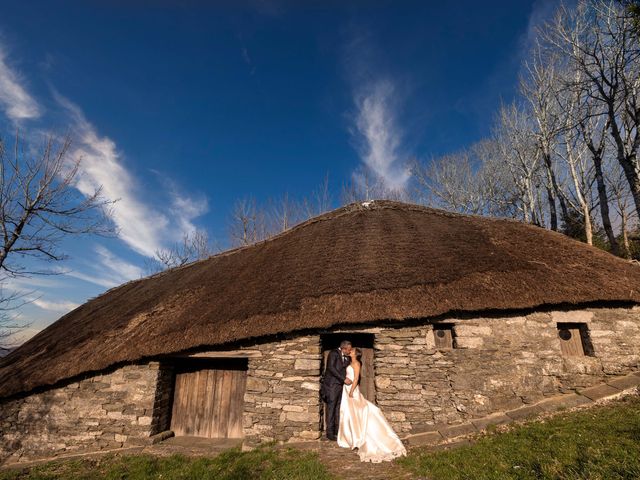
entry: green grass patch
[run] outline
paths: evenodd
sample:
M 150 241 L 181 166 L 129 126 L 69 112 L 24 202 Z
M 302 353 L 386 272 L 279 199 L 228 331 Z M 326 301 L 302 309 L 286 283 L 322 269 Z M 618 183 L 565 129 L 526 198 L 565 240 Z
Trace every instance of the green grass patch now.
M 506 432 L 487 435 L 470 445 L 437 452 L 430 452 L 418 449 L 411 451 L 407 458 L 399 459 L 397 463 L 423 477 L 440 480 L 463 479 L 603 479 L 640 479 L 640 397 L 629 397 L 623 400 L 604 406 L 564 414 L 542 421 L 537 421 L 514 427 Z
M 242 453 L 239 449 L 231 449 L 211 458 L 193 458 L 177 455 L 166 457 L 157 457 L 149 455 L 136 455 L 108 456 L 97 459 L 89 459 L 53 462 L 28 469 L 11 470 L 0 472 L 0 480 L 15 480 L 19 479 L 40 480 L 66 479 L 73 480 L 105 479 L 110 480 L 148 480 L 152 479 L 173 480 L 201 479 L 232 480 L 250 480 L 254 479 L 275 480 L 322 480 L 332 478 L 315 453 L 298 451 L 293 449 L 278 449 L 269 446 Z

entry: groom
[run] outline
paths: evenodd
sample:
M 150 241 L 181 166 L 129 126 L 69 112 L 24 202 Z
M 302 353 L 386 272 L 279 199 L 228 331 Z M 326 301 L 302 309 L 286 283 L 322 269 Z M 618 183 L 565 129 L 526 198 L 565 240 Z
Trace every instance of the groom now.
M 350 354 L 352 347 L 351 342 L 345 340 L 341 342 L 340 347 L 329 352 L 322 388 L 323 392 L 323 398 L 327 404 L 326 421 L 326 435 L 329 440 L 337 441 L 337 435 L 339 427 L 339 411 L 343 388 L 344 384 L 349 385 L 353 382 L 346 378 L 346 369 L 350 362 Z

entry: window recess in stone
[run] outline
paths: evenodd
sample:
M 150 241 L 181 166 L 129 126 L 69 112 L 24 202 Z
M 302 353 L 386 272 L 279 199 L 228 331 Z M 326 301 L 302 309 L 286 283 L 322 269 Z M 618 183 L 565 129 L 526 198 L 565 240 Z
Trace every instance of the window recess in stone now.
M 434 324 L 433 328 L 433 332 L 435 341 L 435 345 L 437 349 L 450 349 L 455 348 L 455 341 L 454 324 Z
M 595 356 L 592 344 L 590 339 L 588 327 L 586 323 L 557 323 L 557 328 L 561 349 L 563 356 Z

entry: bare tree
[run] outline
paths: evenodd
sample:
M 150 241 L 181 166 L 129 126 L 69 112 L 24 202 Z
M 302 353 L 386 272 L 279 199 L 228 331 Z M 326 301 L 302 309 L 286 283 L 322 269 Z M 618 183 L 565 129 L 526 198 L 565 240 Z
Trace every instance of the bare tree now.
M 631 207 L 632 203 L 632 199 L 624 173 L 617 162 L 609 162 L 609 168 L 605 168 L 605 173 L 606 179 L 612 193 L 613 204 L 620 223 L 620 241 L 621 239 L 620 251 L 621 257 L 630 258 L 630 250 L 629 231 L 632 230 L 631 225 L 635 215 L 635 210 Z
M 331 193 L 329 183 L 329 176 L 327 173 L 317 188 L 316 188 L 307 196 L 300 200 L 291 197 L 288 192 L 281 196 L 275 199 L 270 199 L 265 210 L 266 226 L 265 231 L 266 236 L 271 236 L 287 230 L 292 227 L 310 218 L 323 214 L 331 209 Z
M 580 0 L 575 10 L 561 5 L 556 21 L 546 30 L 545 39 L 570 61 L 570 69 L 580 73 L 580 85 L 597 104 L 602 114 L 606 116 L 609 132 L 615 146 L 616 157 L 625 174 L 637 212 L 640 212 L 640 162 L 638 158 L 638 148 L 640 144 L 640 45 L 632 16 L 617 2 L 609 0 Z
M 276 200 L 271 199 L 268 203 L 267 221 L 269 225 L 267 229 L 270 234 L 276 234 L 287 230 L 298 223 L 303 220 L 306 206 L 302 206 L 296 201 L 289 196 L 287 192 Z
M 327 173 L 318 187 L 314 190 L 313 190 L 309 196 L 303 199 L 302 204 L 303 216 L 307 219 L 319 215 L 328 211 L 331 210 L 332 198 L 329 181 L 329 174 Z
M 193 232 L 184 234 L 181 242 L 175 244 L 167 248 L 156 250 L 154 258 L 149 260 L 146 264 L 146 269 L 149 274 L 156 273 L 160 271 L 181 266 L 194 261 L 206 259 L 217 251 L 211 244 L 207 232 L 203 230 L 196 230 Z
M 343 185 L 341 193 L 341 201 L 343 205 L 350 203 L 384 199 L 389 200 L 402 201 L 407 199 L 407 192 L 387 187 L 384 180 L 368 167 L 364 167 L 355 172 L 351 180 Z
M 578 132 L 589 151 L 593 165 L 598 196 L 598 203 L 603 226 L 610 246 L 611 252 L 616 255 L 621 254 L 617 239 L 612 226 L 609 204 L 609 195 L 603 166 L 605 161 L 607 142 L 608 121 L 606 116 L 598 115 L 594 108 L 593 99 L 587 95 L 582 95 L 578 116 L 574 121 Z
M 575 197 L 575 202 L 572 202 L 572 207 L 582 215 L 586 241 L 589 245 L 593 245 L 593 229 L 591 212 L 593 205 L 591 201 L 591 194 L 595 180 L 594 170 L 592 162 L 588 161 L 587 152 L 587 148 L 582 141 L 582 137 L 573 129 L 567 128 L 564 135 L 564 141 L 560 143 L 559 147 L 557 150 L 558 156 L 567 164 L 570 177 L 572 181 L 573 188 L 568 190 Z M 564 218 L 568 221 L 568 216 Z
M 485 214 L 493 216 L 516 218 L 518 210 L 518 191 L 514 183 L 513 176 L 502 158 L 500 153 L 501 149 L 495 138 L 488 138 L 474 144 L 470 149 L 479 165 L 477 174 L 478 178 L 476 182 L 480 187 L 485 203 Z
M 497 146 L 497 152 L 500 156 L 501 161 L 506 165 L 519 195 L 519 209 L 525 222 L 541 225 L 543 220 L 538 213 L 537 202 L 538 196 L 536 191 L 540 182 L 540 152 L 535 142 L 529 117 L 524 110 L 514 103 L 509 105 L 503 105 L 499 112 L 493 136 Z
M 481 166 L 474 161 L 470 152 L 466 150 L 457 152 L 433 159 L 426 164 L 416 161 L 412 164 L 411 172 L 419 191 L 416 195 L 422 199 L 421 203 L 440 208 L 461 213 L 481 214 L 486 211 L 487 200 L 483 195 L 484 187 L 480 172 Z
M 553 50 L 545 49 L 537 44 L 531 53 L 531 60 L 524 62 L 524 72 L 520 80 L 520 92 L 528 104 L 531 118 L 531 131 L 536 143 L 545 173 L 545 187 L 549 211 L 550 229 L 558 231 L 557 201 L 560 205 L 562 216 L 567 217 L 567 207 L 565 198 L 556 177 L 553 152 L 563 128 L 560 111 L 556 102 L 556 94 L 561 87 L 559 74 L 560 60 Z
M 517 216 L 520 195 L 514 184 L 512 176 L 501 155 L 501 148 L 494 139 L 485 139 L 464 150 L 434 159 L 426 164 L 414 160 L 411 171 L 416 190 L 415 199 L 419 203 L 456 212 L 513 218 Z
M 9 291 L 3 286 L 4 281 L 0 283 L 0 350 L 11 345 L 11 338 L 18 333 L 30 325 L 21 320 L 17 314 L 20 308 L 31 302 L 30 295 L 34 292 L 23 292 Z
M 263 210 L 257 207 L 255 199 L 248 197 L 238 200 L 235 204 L 231 214 L 229 229 L 229 234 L 232 246 L 236 247 L 250 245 L 265 239 L 269 236 L 266 221 L 266 216 Z
M 2 242 L 0 253 L 0 271 L 10 276 L 44 273 L 52 273 L 41 270 L 32 270 L 19 260 L 29 257 L 46 261 L 61 261 L 67 256 L 58 249 L 61 240 L 67 235 L 94 234 L 109 234 L 114 231 L 106 213 L 111 202 L 102 199 L 100 188 L 87 198 L 83 196 L 74 187 L 80 169 L 81 159 L 68 159 L 70 139 L 66 138 L 59 144 L 50 136 L 46 141 L 41 155 L 34 157 L 23 152 L 20 140 L 16 140 L 13 156 L 9 158 L 0 142 L 0 223 Z
M 74 186 L 80 174 L 81 158 L 69 159 L 70 138 L 64 138 L 61 142 L 49 136 L 45 141 L 40 154 L 25 153 L 24 144 L 17 135 L 12 155 L 6 151 L 4 142 L 0 141 L 0 225 L 2 240 L 0 251 L 0 287 L 5 287 L 9 277 L 51 274 L 56 272 L 41 267 L 41 263 L 49 263 L 64 260 L 67 256 L 60 250 L 60 243 L 66 237 L 73 235 L 96 234 L 106 235 L 114 232 L 113 224 L 109 220 L 109 207 L 112 202 L 102 198 L 100 188 L 88 196 L 83 196 Z M 16 319 L 10 313 L 23 298 L 5 290 L 0 297 L 0 337 L 17 326 Z

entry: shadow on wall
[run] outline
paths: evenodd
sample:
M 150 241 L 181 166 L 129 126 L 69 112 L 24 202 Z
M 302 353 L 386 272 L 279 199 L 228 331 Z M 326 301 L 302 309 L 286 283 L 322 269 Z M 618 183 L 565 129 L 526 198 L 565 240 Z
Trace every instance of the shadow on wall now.
M 62 413 L 55 414 L 60 408 L 55 406 L 56 400 L 55 395 L 49 392 L 45 392 L 38 395 L 12 400 L 0 406 L 0 424 L 2 428 L 0 435 L 0 464 L 4 463 L 12 456 L 22 457 L 24 455 L 30 455 L 43 453 L 42 446 L 51 444 L 50 438 L 60 432 L 61 427 L 58 416 Z

